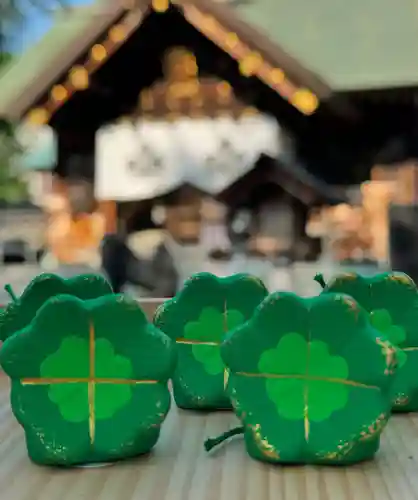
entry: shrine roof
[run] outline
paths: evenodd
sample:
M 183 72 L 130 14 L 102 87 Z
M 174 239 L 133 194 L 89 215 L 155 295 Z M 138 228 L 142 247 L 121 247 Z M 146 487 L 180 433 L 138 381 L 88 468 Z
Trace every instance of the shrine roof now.
M 418 83 L 418 70 L 414 48 L 418 46 L 418 0 L 401 0 L 395 3 L 388 0 L 318 0 L 312 3 L 301 0 L 244 0 L 228 6 L 211 0 L 177 0 L 184 12 L 185 18 L 205 35 L 223 48 L 228 44 L 225 36 L 222 42 L 214 32 L 221 26 L 225 35 L 235 34 L 246 46 L 246 57 L 259 55 L 269 64 L 257 73 L 265 72 L 265 81 L 293 103 L 302 96 L 292 98 L 292 94 L 302 90 L 303 97 L 311 100 L 311 111 L 316 109 L 315 99 L 325 100 L 334 92 L 413 86 Z M 116 0 L 97 0 L 90 7 L 65 9 L 58 15 L 54 26 L 41 41 L 0 72 L 0 118 L 19 119 L 80 59 L 127 10 Z M 150 0 L 136 0 L 144 14 Z M 314 96 L 303 93 L 307 88 Z M 142 20 L 138 19 L 134 29 Z
M 101 0 L 91 6 L 63 9 L 57 12 L 55 23 L 42 39 L 19 57 L 14 59 L 0 71 L 0 116 L 13 119 L 20 118 L 20 113 L 31 106 L 33 102 L 43 94 L 46 88 L 52 84 L 79 56 L 104 30 L 121 9 L 119 5 L 115 6 L 111 0 Z
M 303 66 L 322 78 L 335 91 L 348 91 L 413 86 L 418 85 L 418 66 L 416 62 L 416 49 L 418 45 L 418 0 L 400 0 L 396 2 L 389 0 L 317 0 L 309 2 L 305 0 L 256 0 L 245 2 L 235 8 L 239 17 L 261 31 Z

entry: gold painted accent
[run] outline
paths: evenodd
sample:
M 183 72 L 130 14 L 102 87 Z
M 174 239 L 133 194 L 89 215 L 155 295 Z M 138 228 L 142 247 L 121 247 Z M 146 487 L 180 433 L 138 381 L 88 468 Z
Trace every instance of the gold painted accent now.
M 224 390 L 225 390 L 228 384 L 230 373 L 230 369 L 229 371 L 226 367 L 224 370 Z
M 214 17 L 209 15 L 206 15 L 202 17 L 203 21 L 203 28 L 207 31 L 213 31 L 218 29 L 219 27 L 218 23 Z
M 66 88 L 62 85 L 58 84 L 60 85 L 55 85 L 51 90 L 51 96 L 55 102 L 61 102 L 68 98 L 68 92 Z
M 167 11 L 169 7 L 170 3 L 170 1 L 168 0 L 152 0 L 152 7 L 154 11 L 161 13 L 163 13 Z
M 304 387 L 303 395 L 304 401 L 304 435 L 306 443 L 310 442 L 309 441 L 310 430 L 309 411 L 309 386 L 305 382 Z M 311 337 L 311 333 L 309 330 L 307 341 L 307 355 L 305 373 L 305 380 L 308 380 L 310 377 L 311 350 L 311 343 L 312 339 Z
M 114 25 L 109 31 L 109 39 L 116 43 L 120 42 L 124 40 L 126 36 L 126 30 L 123 25 Z
M 85 378 L 70 377 L 56 378 L 24 378 L 20 380 L 21 384 L 30 386 L 37 385 L 67 384 L 76 383 L 88 383 L 88 403 L 89 413 L 88 422 L 90 443 L 94 445 L 96 430 L 95 395 L 95 387 L 97 383 L 112 384 L 126 384 L 130 385 L 145 384 L 157 384 L 158 380 L 141 380 L 127 379 L 95 378 L 95 333 L 94 324 L 91 322 L 89 326 L 89 377 Z
M 78 378 L 78 377 L 73 378 L 69 377 L 55 378 L 39 378 L 35 377 L 33 378 L 27 378 L 21 379 L 22 385 L 44 385 L 59 384 L 82 383 L 88 383 L 92 380 L 90 378 L 82 377 Z M 94 378 L 94 382 L 98 384 L 129 385 L 155 384 L 159 382 L 156 380 L 144 380 L 108 378 L 102 378 Z
M 206 341 L 208 342 L 196 340 L 183 338 L 176 339 L 176 344 L 194 345 L 198 345 L 215 346 L 219 346 L 221 342 L 216 342 Z
M 279 452 L 275 449 L 273 445 L 270 444 L 266 437 L 261 434 L 261 428 L 260 424 L 254 424 L 256 425 L 250 426 L 254 440 L 256 445 L 259 450 L 264 456 L 273 460 L 279 460 L 280 456 Z
M 69 76 L 70 74 L 70 79 L 71 83 L 76 89 L 81 90 L 88 88 L 89 82 L 89 74 L 86 68 L 82 66 L 74 66 L 70 71 Z
M 284 82 L 285 78 L 285 73 L 280 69 L 276 68 L 271 71 L 270 76 L 273 83 L 273 84 L 277 84 L 276 85 Z
M 393 406 L 402 407 L 402 406 L 406 406 L 409 402 L 409 398 L 406 394 L 400 393 L 401 394 L 397 394 L 396 397 L 393 402 Z
M 369 425 L 365 426 L 367 429 L 360 432 L 360 441 L 364 441 L 375 438 L 376 434 L 380 434 L 387 423 L 389 418 L 390 414 L 381 413 L 376 420 Z
M 107 51 L 103 45 L 99 44 L 96 44 L 92 47 L 91 52 L 91 56 L 95 61 L 100 62 L 104 61 L 107 57 Z
M 385 357 L 386 366 L 385 371 L 385 375 L 389 375 L 394 373 L 397 366 L 396 355 L 396 350 L 389 341 L 381 339 L 380 337 L 376 338 L 376 342 L 381 349 L 382 349 L 382 353 Z
M 393 281 L 397 282 L 414 287 L 416 286 L 413 280 L 409 276 L 402 274 L 392 274 L 388 276 L 385 278 L 389 281 Z
M 260 67 L 263 63 L 263 59 L 259 53 L 255 52 L 251 52 L 245 56 L 239 63 L 239 70 L 242 75 L 248 77 L 253 76 L 258 71 Z
M 211 39 L 211 41 L 227 52 L 235 59 L 241 59 L 240 66 L 244 75 L 255 74 L 265 83 L 271 87 L 294 106 L 301 112 L 308 115 L 313 113 L 319 105 L 319 100 L 310 90 L 302 88 L 296 91 L 292 82 L 286 80 L 284 72 L 279 68 L 274 69 L 261 58 L 261 65 L 258 61 L 258 56 L 254 59 L 254 52 L 243 56 L 249 49 L 240 40 L 236 33 L 229 32 L 218 22 L 211 16 L 205 15 L 193 5 L 185 3 L 183 10 L 185 17 L 193 26 Z M 252 59 L 249 64 L 247 58 L 252 55 Z M 255 66 L 254 70 L 251 66 Z
M 225 35 L 224 43 L 227 49 L 235 49 L 238 44 L 239 44 L 239 40 L 238 36 L 234 33 L 230 32 L 232 33 L 227 33 L 226 37 Z
M 356 443 L 353 441 L 346 442 L 342 442 L 337 446 L 337 450 L 329 452 L 325 452 L 321 451 L 322 452 L 317 453 L 317 457 L 322 460 L 333 460 L 331 461 L 341 460 L 349 454 L 353 449 Z
M 26 119 L 30 124 L 35 125 L 43 125 L 49 122 L 50 115 L 48 112 L 45 108 L 35 108 L 31 110 L 30 110 L 26 117 Z
M 254 378 L 288 379 L 304 380 L 325 382 L 334 383 L 355 387 L 368 389 L 379 390 L 380 392 L 380 387 L 361 383 L 359 382 L 344 379 L 328 377 L 322 377 L 309 375 L 309 376 L 298 374 L 294 374 L 290 375 L 286 374 L 259 373 L 241 372 L 236 372 L 235 374 L 240 376 Z
M 95 330 L 92 321 L 89 326 L 89 372 L 88 393 L 89 417 L 89 431 L 90 441 L 92 445 L 95 440 L 95 421 L 96 423 L 95 414 L 95 384 L 94 380 L 95 376 Z
M 313 94 L 310 90 L 301 88 L 295 91 L 290 99 L 291 104 L 292 104 L 304 114 L 309 115 L 315 112 L 319 105 L 319 101 L 315 94 Z

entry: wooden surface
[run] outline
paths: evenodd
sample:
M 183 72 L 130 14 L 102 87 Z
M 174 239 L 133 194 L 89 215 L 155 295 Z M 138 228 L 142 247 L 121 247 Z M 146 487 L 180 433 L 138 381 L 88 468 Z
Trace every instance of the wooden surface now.
M 96 469 L 58 469 L 36 466 L 29 461 L 26 454 L 23 431 L 11 415 L 9 404 L 9 390 L 7 378 L 3 374 L 0 378 L 0 500 L 217 500 L 399 500 L 418 499 L 418 416 L 400 416 L 393 418 L 385 432 L 381 450 L 375 461 L 350 468 L 288 467 L 276 467 L 256 462 L 246 456 L 243 441 L 240 437 L 209 454 L 204 451 L 203 442 L 207 436 L 215 436 L 236 423 L 235 417 L 227 412 L 219 412 L 207 415 L 178 411 L 174 405 L 164 426 L 160 442 L 150 456 L 133 461 Z
M 204 451 L 203 442 L 208 437 L 214 437 L 237 424 L 236 418 L 229 412 L 218 412 L 210 414 L 200 414 L 178 410 L 174 404 L 163 427 L 161 438 L 151 455 L 131 461 L 95 469 L 55 469 L 32 464 L 27 457 L 23 431 L 11 414 L 9 400 L 9 384 L 6 376 L 0 373 L 0 500 L 329 500 L 418 500 L 418 415 L 394 416 L 385 431 L 380 452 L 374 461 L 348 468 L 290 467 L 276 467 L 253 461 L 246 455 L 243 440 L 239 437 L 208 454 Z M 140 301 L 149 317 L 161 300 Z

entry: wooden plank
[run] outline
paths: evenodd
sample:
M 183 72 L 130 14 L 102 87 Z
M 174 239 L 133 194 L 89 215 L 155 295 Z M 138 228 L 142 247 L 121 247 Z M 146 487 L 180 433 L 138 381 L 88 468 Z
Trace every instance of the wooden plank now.
M 12 500 L 77 500 L 84 498 L 91 500 L 188 500 L 240 500 L 244 498 L 262 500 L 345 500 L 361 498 L 365 500 L 416 500 L 418 488 L 417 464 L 418 456 L 418 415 L 395 416 L 385 432 L 381 449 L 375 461 L 349 468 L 289 467 L 277 467 L 255 462 L 246 455 L 243 440 L 238 438 L 208 455 L 204 450 L 203 442 L 207 436 L 215 436 L 237 423 L 235 417 L 227 412 L 202 414 L 178 410 L 174 405 L 164 426 L 160 442 L 150 456 L 98 469 L 58 469 L 36 466 L 27 459 L 23 432 L 10 412 L 8 380 L 3 374 L 0 378 L 0 472 L 1 498 Z

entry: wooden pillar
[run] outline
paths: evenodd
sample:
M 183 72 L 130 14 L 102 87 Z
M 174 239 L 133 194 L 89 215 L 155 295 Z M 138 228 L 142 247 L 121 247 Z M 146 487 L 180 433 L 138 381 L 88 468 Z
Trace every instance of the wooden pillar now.
M 116 202 L 111 200 L 101 201 L 98 204 L 98 210 L 103 216 L 105 220 L 105 230 L 106 234 L 113 234 L 117 232 L 118 226 L 117 206 Z

